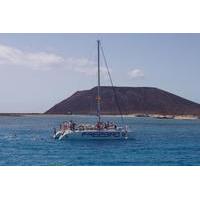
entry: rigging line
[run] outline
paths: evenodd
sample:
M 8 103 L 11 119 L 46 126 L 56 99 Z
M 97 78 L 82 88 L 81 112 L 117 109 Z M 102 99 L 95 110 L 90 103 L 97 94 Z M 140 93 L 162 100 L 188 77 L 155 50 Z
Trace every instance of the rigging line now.
M 125 126 L 125 122 L 121 109 L 117 96 L 116 89 L 114 86 L 111 75 L 110 70 L 109 70 L 106 58 L 104 52 L 102 45 L 100 45 L 100 47 L 102 54 L 105 65 L 107 69 L 108 75 L 110 80 L 114 95 L 117 106 L 121 117 L 121 120 L 124 126 Z

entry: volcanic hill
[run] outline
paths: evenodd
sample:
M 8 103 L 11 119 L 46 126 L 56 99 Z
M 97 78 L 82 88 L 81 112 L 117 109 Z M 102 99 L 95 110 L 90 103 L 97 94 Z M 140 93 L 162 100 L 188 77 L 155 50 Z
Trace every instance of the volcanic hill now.
M 101 86 L 101 113 L 104 115 L 116 115 L 120 114 L 119 110 L 117 105 L 119 105 L 121 110 L 123 114 L 148 114 L 171 115 L 191 115 L 200 116 L 200 104 L 193 102 L 173 94 L 156 88 L 148 87 L 114 87 L 115 94 L 112 87 L 106 86 Z M 46 114 L 79 114 L 96 115 L 96 106 L 97 86 L 89 90 L 78 91 L 68 98 L 57 104 L 44 113 Z

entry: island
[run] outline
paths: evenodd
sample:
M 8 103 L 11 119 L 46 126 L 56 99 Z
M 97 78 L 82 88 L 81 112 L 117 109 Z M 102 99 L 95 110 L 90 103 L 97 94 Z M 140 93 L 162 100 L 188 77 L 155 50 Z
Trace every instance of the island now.
M 167 119 L 195 119 L 200 117 L 200 104 L 191 101 L 163 90 L 157 88 L 149 87 L 119 87 L 101 86 L 101 114 L 104 115 L 121 115 L 119 114 L 141 117 L 151 117 Z M 80 115 L 96 115 L 97 87 L 95 87 L 89 90 L 77 91 L 71 96 L 67 98 L 59 103 L 55 105 L 43 114 L 62 114 L 67 115 L 71 114 Z

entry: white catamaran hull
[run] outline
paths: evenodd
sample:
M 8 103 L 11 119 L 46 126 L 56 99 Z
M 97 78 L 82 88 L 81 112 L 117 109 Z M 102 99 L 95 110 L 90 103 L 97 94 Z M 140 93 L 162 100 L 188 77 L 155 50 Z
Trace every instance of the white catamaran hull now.
M 95 140 L 103 140 L 108 139 L 115 140 L 119 140 L 124 139 L 122 140 L 128 139 L 127 134 L 125 131 L 112 130 L 108 131 L 100 130 L 95 130 L 89 131 L 91 130 L 81 131 L 74 131 L 68 130 L 64 132 L 60 131 L 57 132 L 54 137 L 56 139 L 62 140 L 65 139 L 69 140 L 72 139 L 78 139 Z

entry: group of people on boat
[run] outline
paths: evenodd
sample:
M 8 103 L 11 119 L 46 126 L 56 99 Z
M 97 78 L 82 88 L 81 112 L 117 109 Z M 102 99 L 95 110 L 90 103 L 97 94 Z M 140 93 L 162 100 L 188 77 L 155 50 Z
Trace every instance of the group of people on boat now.
M 64 131 L 69 130 L 73 131 L 77 130 L 102 130 L 117 129 L 117 125 L 112 122 L 106 121 L 108 122 L 97 122 L 95 125 L 91 124 L 78 124 L 71 120 L 72 121 L 66 121 L 61 124 L 60 125 L 60 131 L 66 132 Z
M 67 122 L 69 121 L 66 121 L 61 124 L 60 125 L 60 130 L 66 131 L 64 130 L 75 130 L 76 126 L 76 123 L 71 120 L 72 121 Z
M 96 129 L 100 130 L 99 129 L 101 130 L 102 129 L 117 129 L 117 125 L 112 122 L 107 121 L 106 123 L 102 122 L 97 122 L 96 125 Z

